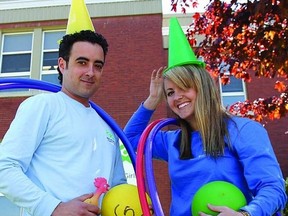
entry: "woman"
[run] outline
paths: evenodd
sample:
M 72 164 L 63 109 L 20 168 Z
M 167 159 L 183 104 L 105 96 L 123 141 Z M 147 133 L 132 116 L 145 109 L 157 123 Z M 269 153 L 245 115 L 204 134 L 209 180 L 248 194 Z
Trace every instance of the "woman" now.
M 138 142 L 141 134 L 149 122 L 154 111 L 161 101 L 162 95 L 162 85 L 164 81 L 164 91 L 167 102 L 171 110 L 178 116 L 180 129 L 172 131 L 161 131 L 156 135 L 153 145 L 153 157 L 164 160 L 168 162 L 172 191 L 171 215 L 191 215 L 191 204 L 193 197 L 199 188 L 209 182 L 219 180 L 230 182 L 238 187 L 244 194 L 248 204 L 240 209 L 253 216 L 270 216 L 285 206 L 286 200 L 283 177 L 266 131 L 259 123 L 251 120 L 230 115 L 222 108 L 218 91 L 209 73 L 202 67 L 190 65 L 185 65 L 172 68 L 161 76 L 162 69 L 152 72 L 150 88 L 150 95 L 134 114 L 125 127 L 125 133 L 136 150 Z M 210 209 L 228 216 L 244 215 L 225 207 L 210 206 Z
M 232 116 L 222 108 L 219 92 L 211 76 L 205 69 L 203 63 L 197 60 L 193 60 L 189 62 L 175 63 L 163 72 L 163 68 L 152 71 L 149 96 L 133 115 L 125 127 L 125 133 L 136 150 L 139 138 L 151 119 L 154 111 L 161 102 L 164 94 L 169 107 L 177 116 L 180 128 L 170 131 L 160 131 L 156 134 L 153 144 L 153 157 L 168 162 L 172 198 L 170 212 L 170 216 L 191 216 L 191 205 L 194 195 L 201 186 L 213 181 L 227 181 L 238 187 L 246 197 L 247 205 L 236 211 L 224 206 L 207 205 L 210 209 L 222 216 L 239 216 L 243 215 L 262 216 L 270 216 L 285 207 L 287 197 L 286 197 L 284 180 L 266 130 L 258 123 L 249 119 Z M 199 212 L 199 215 L 204 216 L 209 214 Z

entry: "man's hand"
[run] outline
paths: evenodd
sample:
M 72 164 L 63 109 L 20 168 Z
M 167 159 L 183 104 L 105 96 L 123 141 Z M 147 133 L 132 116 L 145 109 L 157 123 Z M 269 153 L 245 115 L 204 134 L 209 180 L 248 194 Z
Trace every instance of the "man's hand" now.
M 92 194 L 86 194 L 67 202 L 61 202 L 55 209 L 52 214 L 52 216 L 92 216 L 99 215 L 101 212 L 100 208 L 94 205 L 86 203 L 83 201 L 85 200 L 92 197 L 94 195 Z

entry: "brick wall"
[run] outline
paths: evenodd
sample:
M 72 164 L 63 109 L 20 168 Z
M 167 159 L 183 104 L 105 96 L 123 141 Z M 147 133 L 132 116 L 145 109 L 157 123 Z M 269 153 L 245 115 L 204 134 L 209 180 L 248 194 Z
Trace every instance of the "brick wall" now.
M 0 140 L 2 139 L 10 124 L 15 115 L 17 109 L 19 105 L 25 98 L 0 98 Z
M 287 116 L 279 120 L 278 119 L 274 120 L 267 120 L 264 126 L 268 132 L 270 139 L 278 160 L 280 164 L 284 177 L 288 177 L 288 120 Z M 252 101 L 259 98 L 267 98 L 273 96 L 279 96 L 279 92 L 274 90 L 275 80 L 282 80 L 278 78 L 271 79 L 267 78 L 260 78 L 252 77 L 252 82 L 247 84 L 248 100 Z

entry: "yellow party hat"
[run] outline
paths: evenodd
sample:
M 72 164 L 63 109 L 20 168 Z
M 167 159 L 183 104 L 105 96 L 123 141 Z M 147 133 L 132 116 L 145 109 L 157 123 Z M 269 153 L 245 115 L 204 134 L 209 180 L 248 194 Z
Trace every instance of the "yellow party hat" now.
M 170 17 L 169 32 L 169 38 L 168 59 L 168 66 L 164 73 L 168 70 L 176 66 L 186 65 L 189 64 L 198 65 L 201 67 L 205 67 L 205 63 L 202 61 L 198 60 L 191 47 L 176 17 L 172 17 L 171 19 Z
M 88 30 L 95 31 L 94 27 L 92 22 L 87 8 L 85 4 L 84 0 L 72 0 L 68 21 L 67 25 L 66 34 L 72 34 L 76 32 L 78 32 L 82 30 Z

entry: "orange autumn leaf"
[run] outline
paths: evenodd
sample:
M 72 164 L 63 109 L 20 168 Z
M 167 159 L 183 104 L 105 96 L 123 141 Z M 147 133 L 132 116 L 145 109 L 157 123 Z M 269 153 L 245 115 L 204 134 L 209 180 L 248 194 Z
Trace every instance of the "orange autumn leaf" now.
M 280 119 L 281 116 L 279 110 L 275 110 L 273 113 L 274 120 L 275 119 Z
M 279 92 L 284 92 L 285 91 L 287 87 L 286 86 L 283 82 L 279 81 L 276 81 L 275 87 L 274 88 Z
M 196 20 L 198 20 L 200 17 L 200 13 L 196 12 L 192 17 Z
M 230 80 L 228 76 L 225 76 L 221 77 L 221 82 L 224 86 L 225 85 L 229 84 Z
M 255 118 L 256 121 L 261 122 L 263 119 L 262 115 L 257 115 Z

